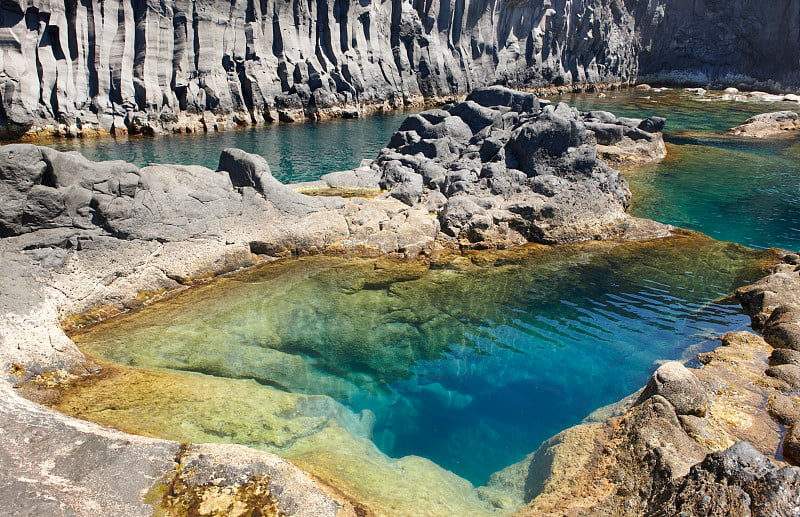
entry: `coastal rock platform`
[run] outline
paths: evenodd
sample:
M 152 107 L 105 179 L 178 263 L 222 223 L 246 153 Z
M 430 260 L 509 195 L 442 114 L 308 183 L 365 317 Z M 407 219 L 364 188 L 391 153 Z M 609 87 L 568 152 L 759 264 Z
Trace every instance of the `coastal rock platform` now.
M 583 114 L 563 105 L 542 105 L 535 97 L 503 89 L 478 90 L 465 102 L 411 116 L 376 160 L 350 173 L 322 179 L 329 186 L 370 188 L 374 183 L 386 191 L 372 198 L 304 195 L 272 178 L 265 159 L 234 149 L 223 150 L 217 171 L 194 166 L 160 165 L 138 168 L 123 162 L 92 163 L 78 154 L 19 144 L 0 147 L 0 253 L 4 265 L 0 298 L 0 366 L 3 370 L 0 459 L 16 468 L 0 472 L 4 507 L 12 512 L 36 511 L 75 515 L 151 515 L 154 506 L 165 514 L 192 509 L 201 515 L 256 507 L 265 515 L 408 515 L 407 507 L 381 508 L 365 506 L 325 479 L 315 479 L 276 456 L 233 445 L 192 445 L 128 435 L 58 413 L 33 402 L 61 384 L 113 372 L 87 360 L 65 333 L 232 270 L 286 256 L 317 253 L 348 253 L 420 258 L 444 248 L 501 247 L 528 242 L 556 243 L 605 238 L 666 237 L 671 228 L 625 214 L 630 193 L 620 175 L 597 157 L 596 144 L 612 145 L 626 138 L 657 141 L 662 119 L 628 121 L 604 113 Z M 467 497 L 457 509 L 419 492 L 430 515 L 508 514 L 514 509 L 491 497 L 491 487 L 525 478 L 514 499 L 527 505 L 520 514 L 573 514 L 582 508 L 607 514 L 641 515 L 663 503 L 679 509 L 709 484 L 720 483 L 718 472 L 749 472 L 746 483 L 726 484 L 758 516 L 800 507 L 797 470 L 761 456 L 778 448 L 781 431 L 756 408 L 767 398 L 787 422 L 795 415 L 790 357 L 773 376 L 762 372 L 771 348 L 756 335 L 728 336 L 722 348 L 703 359 L 707 367 L 694 373 L 677 364 L 661 368 L 635 405 L 619 418 L 565 430 L 522 463 L 496 475 L 482 500 Z M 415 457 L 389 464 L 377 459 L 383 477 L 423 471 L 426 482 L 453 493 L 468 493 L 470 484 Z M 333 406 L 332 424 L 354 425 Z M 790 461 L 795 441 L 792 433 L 783 446 Z M 725 504 L 712 496 L 709 504 Z

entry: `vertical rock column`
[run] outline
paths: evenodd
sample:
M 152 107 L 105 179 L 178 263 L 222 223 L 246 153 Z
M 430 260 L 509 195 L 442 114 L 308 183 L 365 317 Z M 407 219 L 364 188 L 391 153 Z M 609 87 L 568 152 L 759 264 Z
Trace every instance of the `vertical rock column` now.
M 627 81 L 636 75 L 634 21 L 622 0 L 546 0 L 540 3 L 518 0 L 240 0 L 223 1 L 205 0 L 8 0 L 0 3 L 0 46 L 3 50 L 0 79 L 0 127 L 7 138 L 40 128 L 69 133 L 90 129 L 141 132 L 211 128 L 218 125 L 257 123 L 275 118 L 278 110 L 288 114 L 283 118 L 333 116 L 368 104 L 398 106 L 429 97 L 466 93 L 473 88 L 498 82 L 516 86 Z

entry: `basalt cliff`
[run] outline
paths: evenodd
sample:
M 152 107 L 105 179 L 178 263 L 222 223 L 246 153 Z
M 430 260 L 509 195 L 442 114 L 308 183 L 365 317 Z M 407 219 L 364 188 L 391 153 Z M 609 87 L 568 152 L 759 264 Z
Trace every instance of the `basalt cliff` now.
M 462 95 L 477 87 L 498 83 L 520 87 L 591 88 L 602 85 L 627 84 L 641 77 L 651 81 L 757 86 L 769 89 L 792 89 L 800 86 L 798 33 L 800 0 L 781 0 L 764 5 L 739 2 L 664 0 L 460 0 L 262 1 L 166 0 L 108 1 L 8 0 L 0 2 L 0 45 L 3 49 L 0 79 L 0 136 L 11 139 L 27 133 L 79 135 L 97 132 L 134 133 L 211 130 L 232 125 L 336 116 L 357 116 L 360 112 L 419 103 L 425 99 Z
M 706 367 L 695 371 L 673 362 L 659 368 L 645 388 L 609 412 L 555 436 L 522 461 L 492 475 L 487 485 L 479 488 L 424 459 L 411 456 L 395 459 L 382 455 L 362 431 L 370 423 L 331 399 L 289 393 L 267 385 L 252 407 L 269 415 L 262 426 L 282 448 L 299 447 L 291 463 L 270 453 L 193 438 L 172 441 L 134 436 L 54 411 L 43 404 L 93 419 L 109 408 L 105 385 L 144 389 L 166 380 L 158 369 L 135 371 L 89 360 L 64 331 L 108 317 L 227 271 L 293 254 L 336 253 L 381 255 L 384 262 L 368 266 L 375 285 L 386 286 L 381 271 L 392 269 L 406 276 L 426 267 L 463 267 L 465 254 L 449 265 L 441 258 L 453 249 L 514 246 L 523 242 L 564 243 L 587 239 L 590 245 L 620 245 L 595 239 L 663 237 L 685 250 L 703 238 L 625 214 L 630 194 L 626 182 L 597 155 L 644 145 L 660 150 L 662 118 L 635 120 L 545 103 L 531 94 L 493 87 L 475 90 L 466 101 L 409 116 L 375 160 L 351 171 L 330 174 L 311 184 L 284 185 L 272 176 L 265 159 L 232 148 L 222 152 L 217 171 L 195 166 L 157 165 L 139 168 L 121 161 L 94 163 L 79 155 L 21 143 L 0 147 L 0 256 L 3 264 L 0 303 L 1 428 L 0 461 L 8 472 L 0 477 L 0 501 L 11 514 L 107 515 L 229 515 L 365 516 L 648 515 L 795 515 L 800 505 L 800 471 L 796 467 L 800 453 L 797 270 L 800 257 L 788 253 L 767 278 L 736 293 L 765 338 L 744 332 L 725 335 L 722 347 L 698 357 Z M 245 400 L 255 383 L 219 386 L 201 375 L 168 384 L 177 398 L 209 394 Z M 83 402 L 71 404 L 64 389 L 98 387 L 100 410 Z M 304 191 L 342 192 L 345 187 L 375 192 L 372 198 L 304 195 Z M 476 262 L 504 264 L 514 251 L 490 251 Z M 391 262 L 385 256 L 417 257 L 417 261 Z

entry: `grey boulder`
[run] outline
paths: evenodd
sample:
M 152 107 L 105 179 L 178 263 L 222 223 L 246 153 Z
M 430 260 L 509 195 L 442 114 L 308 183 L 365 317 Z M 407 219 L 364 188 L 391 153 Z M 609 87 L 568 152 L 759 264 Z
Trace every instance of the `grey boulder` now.
M 708 405 L 708 398 L 702 385 L 692 372 L 680 363 L 674 361 L 663 364 L 654 372 L 645 388 L 635 404 L 640 404 L 655 395 L 660 395 L 670 402 L 678 415 L 687 415 L 704 416 Z

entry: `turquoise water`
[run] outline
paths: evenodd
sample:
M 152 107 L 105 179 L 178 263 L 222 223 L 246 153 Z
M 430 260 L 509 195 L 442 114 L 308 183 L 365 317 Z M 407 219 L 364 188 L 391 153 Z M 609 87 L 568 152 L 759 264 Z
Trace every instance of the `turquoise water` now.
M 142 137 L 79 139 L 56 139 L 45 142 L 49 146 L 61 150 L 79 151 L 94 161 L 121 159 L 142 167 L 151 163 L 170 163 L 200 165 L 216 169 L 222 148 L 234 147 L 265 156 L 275 177 L 284 182 L 313 181 L 326 173 L 353 168 L 363 159 L 374 159 L 406 117 L 408 113 L 392 112 L 385 114 L 377 114 L 361 119 L 269 125 L 236 129 L 214 133 L 161 135 L 156 137 Z
M 596 94 L 563 96 L 562 100 L 583 110 L 603 109 L 621 116 L 641 117 L 654 114 L 666 117 L 665 138 L 668 145 L 668 158 L 661 163 L 635 167 L 625 172 L 633 193 L 632 214 L 700 231 L 718 239 L 736 242 L 757 248 L 778 247 L 793 250 L 800 248 L 800 139 L 793 137 L 775 140 L 756 140 L 721 136 L 727 129 L 740 124 L 754 114 L 783 110 L 800 111 L 797 103 L 753 103 L 721 101 L 718 95 L 699 96 L 678 90 L 661 92 L 627 90 L 622 92 L 608 92 L 604 98 Z
M 688 349 L 695 353 L 714 346 L 716 337 L 728 330 L 746 328 L 749 320 L 733 305 L 718 302 L 734 288 L 759 276 L 764 253 L 702 237 L 687 236 L 663 240 L 622 244 L 598 243 L 477 256 L 475 264 L 459 259 L 430 265 L 329 257 L 289 261 L 177 299 L 120 320 L 112 320 L 79 337 L 78 342 L 88 354 L 126 365 L 197 372 L 224 378 L 245 378 L 290 392 L 329 395 L 355 411 L 369 410 L 376 416 L 372 440 L 392 458 L 418 454 L 481 486 L 491 473 L 522 459 L 548 437 L 582 420 L 595 409 L 620 400 L 643 385 L 660 360 L 682 358 Z M 146 414 L 165 410 L 158 406 L 141 408 Z M 247 428 L 246 418 L 238 417 L 237 425 Z
M 327 395 L 364 415 L 374 414 L 373 441 L 389 456 L 422 455 L 480 486 L 490 474 L 530 454 L 545 439 L 642 386 L 659 361 L 692 357 L 693 353 L 714 346 L 716 335 L 749 325 L 737 306 L 719 302 L 733 289 L 760 276 L 766 253 L 693 235 L 673 239 L 625 244 L 599 243 L 532 250 L 495 257 L 486 253 L 467 264 L 455 259 L 425 266 L 322 257 L 286 262 L 98 326 L 78 339 L 87 353 L 123 364 L 246 379 L 287 392 Z M 634 191 L 633 213 L 757 248 L 772 246 L 800 249 L 800 224 L 796 223 L 800 169 L 800 147 L 796 139 L 752 142 L 721 137 L 719 133 L 758 112 L 777 110 L 784 106 L 699 101 L 688 93 L 627 92 L 565 98 L 581 109 L 607 109 L 628 116 L 664 115 L 669 119 L 666 131 L 670 157 L 660 164 L 637 167 L 624 171 Z M 214 168 L 221 148 L 233 146 L 264 155 L 281 181 L 308 180 L 374 156 L 405 116 L 397 114 L 360 120 L 277 126 L 204 135 L 57 142 L 63 148 L 79 149 L 92 159 L 121 158 L 142 165 L 149 162 L 198 163 Z M 144 404 L 145 415 L 169 409 Z

